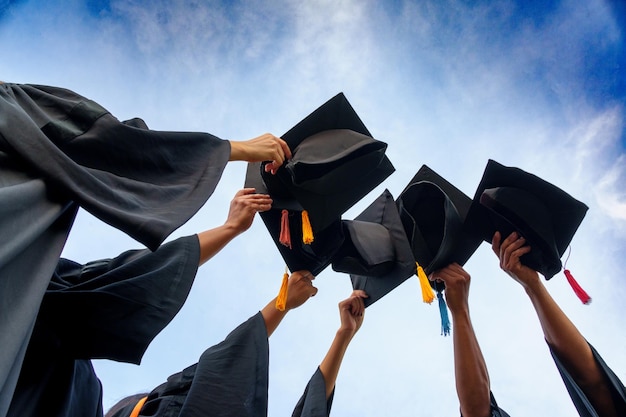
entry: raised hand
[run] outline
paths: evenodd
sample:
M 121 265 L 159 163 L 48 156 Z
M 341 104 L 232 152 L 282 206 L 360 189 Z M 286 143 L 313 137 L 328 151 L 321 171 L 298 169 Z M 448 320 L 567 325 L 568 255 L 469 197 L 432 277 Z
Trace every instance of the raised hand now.
M 256 212 L 262 212 L 271 209 L 272 200 L 269 195 L 261 194 L 256 194 L 254 188 L 246 188 L 237 192 L 231 202 L 227 219 L 225 225 L 233 228 L 237 234 L 244 232 L 251 226 Z
M 269 133 L 266 133 L 262 135 L 246 141 L 231 141 L 231 161 L 240 160 L 251 162 L 256 162 L 271 161 L 265 167 L 266 172 L 270 172 L 274 175 L 284 161 L 292 157 L 291 151 L 285 141 Z
M 317 288 L 313 286 L 312 281 L 316 278 L 308 271 L 297 271 L 292 273 L 289 279 L 286 306 L 286 310 L 290 310 L 298 307 L 305 303 L 309 299 L 317 294 L 318 290 Z
M 360 290 L 354 290 L 350 297 L 344 300 L 339 303 L 339 308 L 341 324 L 339 331 L 345 331 L 353 336 L 360 328 L 363 322 L 365 309 L 364 301 L 363 300 L 368 297 L 364 291 Z
M 524 288 L 537 283 L 539 276 L 536 271 L 522 264 L 520 260 L 521 256 L 531 251 L 531 247 L 527 245 L 525 239 L 515 232 L 511 233 L 503 242 L 499 231 L 495 233 L 492 240 L 492 249 L 500 261 L 500 267 L 510 276 L 520 283 Z

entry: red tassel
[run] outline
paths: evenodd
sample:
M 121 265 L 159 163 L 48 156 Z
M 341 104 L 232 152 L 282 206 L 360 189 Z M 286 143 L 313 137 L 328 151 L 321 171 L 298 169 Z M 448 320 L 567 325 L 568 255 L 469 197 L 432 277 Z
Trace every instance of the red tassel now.
M 570 285 L 578 297 L 582 302 L 582 303 L 586 305 L 590 303 L 592 299 L 580 286 L 574 278 L 568 269 L 564 269 L 564 273 Z
M 279 242 L 290 249 L 292 248 L 290 231 L 289 227 L 288 210 L 284 209 L 283 208 L 281 218 L 281 226 L 279 238 Z

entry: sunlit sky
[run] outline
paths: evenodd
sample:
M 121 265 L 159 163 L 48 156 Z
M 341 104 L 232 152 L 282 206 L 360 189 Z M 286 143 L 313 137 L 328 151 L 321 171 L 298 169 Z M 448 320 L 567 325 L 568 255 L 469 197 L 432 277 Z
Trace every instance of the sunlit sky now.
M 626 381 L 626 348 L 625 309 L 626 231 L 626 11 L 624 3 L 600 0 L 578 1 L 314 1 L 0 1 L 0 79 L 6 82 L 54 85 L 69 88 L 100 103 L 121 120 L 141 116 L 152 129 L 208 132 L 225 139 L 244 140 L 269 131 L 279 136 L 336 93 L 343 92 L 374 137 L 388 144 L 387 154 L 397 171 L 343 216 L 353 218 L 386 188 L 396 197 L 424 163 L 472 197 L 488 159 L 529 171 L 564 189 L 591 208 L 573 240 L 567 266 L 594 300 L 589 306 L 580 304 L 561 273 L 545 283 L 552 295 L 622 381 Z M 454 382 L 451 337 L 441 337 L 438 307 L 422 303 L 418 280 L 414 277 L 367 310 L 364 325 L 350 346 L 340 372 L 331 416 L 454 416 L 459 414 Z M 153 389 L 173 373 L 195 362 L 204 349 L 222 340 L 230 330 L 263 307 L 278 292 L 284 264 L 259 217 L 248 231 L 201 268 L 185 306 L 174 320 L 152 343 L 140 366 L 97 360 L 95 368 L 103 384 L 105 409 L 125 395 Z M 473 323 L 489 369 L 492 389 L 500 406 L 513 416 L 568 416 L 576 414 L 546 347 L 537 318 L 522 288 L 503 272 L 486 242 L 464 267 L 473 276 L 470 303 Z M 269 416 L 288 416 L 327 350 L 339 324 L 337 304 L 351 292 L 350 277 L 327 269 L 315 279 L 319 294 L 289 315 L 270 340 Z M 108 257 L 142 245 L 81 210 L 63 255 L 82 262 Z M 204 207 L 169 239 L 218 226 L 225 220 L 230 199 L 244 183 L 245 163 L 230 163 L 217 189 Z

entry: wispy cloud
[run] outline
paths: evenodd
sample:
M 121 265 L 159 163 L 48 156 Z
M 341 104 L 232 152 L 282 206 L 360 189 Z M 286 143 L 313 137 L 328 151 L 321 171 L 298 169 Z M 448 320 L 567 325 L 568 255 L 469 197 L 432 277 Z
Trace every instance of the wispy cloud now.
M 397 170 L 383 185 L 397 195 L 424 162 L 472 197 L 488 158 L 535 173 L 584 201 L 591 207 L 573 243 L 569 266 L 595 299 L 591 306 L 582 307 L 561 276 L 545 284 L 618 374 L 624 377 L 626 334 L 618 325 L 609 330 L 596 323 L 614 323 L 626 313 L 622 301 L 626 291 L 622 281 L 625 217 L 624 102 L 614 75 L 620 61 L 615 51 L 624 51 L 623 28 L 607 3 L 599 0 L 582 3 L 568 0 L 526 10 L 526 2 L 309 1 L 114 1 L 96 14 L 78 0 L 62 8 L 37 1 L 25 2 L 0 27 L 4 58 L 0 63 L 0 78 L 65 85 L 102 102 L 120 118 L 142 116 L 152 128 L 207 131 L 227 138 L 242 139 L 267 131 L 281 134 L 338 91 L 344 92 L 374 136 L 389 143 L 388 153 Z M 438 308 L 420 303 L 418 283 L 413 278 L 368 310 L 364 326 L 350 347 L 340 375 L 333 415 L 453 415 L 459 412 L 453 385 L 451 339 L 439 337 Z M 148 388 L 197 359 L 198 352 L 221 338 L 276 294 L 284 266 L 259 218 L 252 227 L 201 269 L 191 295 L 177 319 L 152 343 L 141 368 L 97 362 L 107 404 L 125 394 Z M 499 403 L 513 415 L 570 415 L 573 409 L 545 347 L 538 322 L 522 290 L 500 270 L 486 243 L 466 265 L 472 276 L 472 314 Z M 291 313 L 271 341 L 270 415 L 288 415 L 329 344 L 338 321 L 335 304 L 350 291 L 349 278 L 326 269 L 317 279 L 320 293 L 304 307 Z M 86 215 L 79 216 L 64 254 L 84 261 L 138 246 L 135 242 Z M 232 163 L 208 204 L 172 237 L 215 226 L 225 219 L 230 198 L 243 183 L 245 163 Z M 346 214 L 346 219 L 355 216 L 374 198 L 369 196 Z

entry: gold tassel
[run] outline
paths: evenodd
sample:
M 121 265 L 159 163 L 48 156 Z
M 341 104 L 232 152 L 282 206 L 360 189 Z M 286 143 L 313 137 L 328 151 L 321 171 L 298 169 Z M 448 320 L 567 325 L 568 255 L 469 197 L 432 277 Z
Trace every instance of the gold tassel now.
M 286 310 L 286 305 L 288 294 L 288 280 L 289 276 L 287 266 L 286 266 L 278 296 L 277 295 L 275 306 L 277 310 L 282 311 Z
M 314 240 L 312 228 L 310 222 L 308 215 L 308 213 L 305 209 L 303 212 L 302 210 L 302 235 L 303 243 L 306 244 L 311 244 Z
M 417 276 L 418 276 L 422 293 L 423 301 L 429 304 L 433 302 L 435 298 L 435 294 L 425 273 L 422 267 L 416 261 L 417 272 Z

